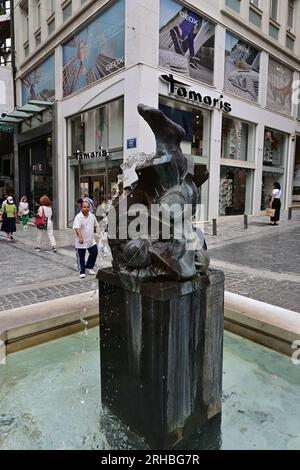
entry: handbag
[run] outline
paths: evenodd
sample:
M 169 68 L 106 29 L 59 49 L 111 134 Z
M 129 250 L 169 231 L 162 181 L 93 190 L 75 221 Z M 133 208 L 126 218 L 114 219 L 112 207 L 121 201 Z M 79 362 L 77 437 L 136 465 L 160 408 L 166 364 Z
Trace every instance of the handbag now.
M 44 212 L 44 209 L 42 209 L 42 216 L 36 215 L 34 222 L 34 225 L 36 225 L 37 229 L 43 230 L 47 230 L 47 224 L 48 220 L 47 219 Z
M 274 217 L 275 215 L 275 209 L 270 208 L 266 208 L 265 215 L 269 217 Z

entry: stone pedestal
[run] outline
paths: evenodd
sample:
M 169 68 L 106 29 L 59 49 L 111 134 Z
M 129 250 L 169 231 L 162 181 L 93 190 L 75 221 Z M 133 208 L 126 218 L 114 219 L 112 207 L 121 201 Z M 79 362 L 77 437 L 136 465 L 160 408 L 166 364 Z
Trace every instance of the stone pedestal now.
M 220 271 L 212 270 L 207 274 L 185 282 L 146 282 L 141 285 L 140 292 L 132 292 L 123 288 L 119 278 L 110 268 L 98 271 L 99 287 L 102 403 L 106 406 L 135 432 L 144 438 L 152 449 L 170 449 L 193 434 L 201 427 L 206 426 L 211 418 L 216 417 L 221 411 L 223 332 L 224 300 L 224 274 Z

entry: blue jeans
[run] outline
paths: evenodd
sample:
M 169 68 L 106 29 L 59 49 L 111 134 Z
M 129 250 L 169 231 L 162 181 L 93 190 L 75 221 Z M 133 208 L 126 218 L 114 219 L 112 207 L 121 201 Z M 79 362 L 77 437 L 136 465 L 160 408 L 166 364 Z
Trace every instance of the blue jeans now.
M 77 260 L 77 264 L 80 271 L 80 274 L 84 274 L 86 269 L 93 269 L 95 265 L 98 253 L 98 249 L 96 244 L 86 250 L 90 253 L 86 264 L 85 262 L 86 248 L 80 248 L 76 249 Z

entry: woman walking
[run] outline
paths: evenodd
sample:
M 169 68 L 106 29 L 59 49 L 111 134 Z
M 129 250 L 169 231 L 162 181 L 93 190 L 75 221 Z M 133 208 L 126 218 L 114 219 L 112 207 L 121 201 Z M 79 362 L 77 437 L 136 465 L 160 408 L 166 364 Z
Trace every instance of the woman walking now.
M 19 206 L 18 212 L 21 219 L 22 225 L 23 225 L 23 229 L 27 229 L 28 228 L 29 214 L 29 207 L 26 196 L 23 196 L 20 201 Z
M 275 226 L 280 219 L 281 199 L 280 201 L 281 195 L 282 193 L 280 184 L 278 182 L 274 182 L 273 186 L 274 188 L 272 193 L 272 197 L 270 203 L 270 207 L 275 210 L 275 213 L 273 217 L 271 217 L 271 221 L 270 225 Z
M 46 233 L 49 239 L 52 253 L 57 251 L 56 246 L 56 242 L 53 233 L 52 211 L 50 199 L 44 194 L 40 199 L 40 206 L 38 210 L 38 217 L 45 217 L 47 222 L 46 224 L 46 228 L 42 229 L 38 227 L 37 240 L 37 246 L 35 249 L 36 253 L 40 251 L 41 244 L 43 236 L 43 233 Z
M 13 240 L 12 234 L 17 231 L 16 230 L 16 223 L 17 209 L 15 204 L 14 203 L 12 196 L 8 196 L 6 200 L 3 204 L 2 215 L 2 219 L 3 221 L 1 230 L 5 232 L 6 232 L 6 240 L 9 241 Z

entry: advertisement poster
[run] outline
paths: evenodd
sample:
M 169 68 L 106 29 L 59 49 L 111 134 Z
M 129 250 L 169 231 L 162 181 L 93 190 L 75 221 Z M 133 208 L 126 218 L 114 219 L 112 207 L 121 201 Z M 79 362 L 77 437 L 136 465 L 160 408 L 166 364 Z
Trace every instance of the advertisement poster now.
M 290 69 L 278 62 L 270 58 L 269 61 L 268 79 L 267 102 L 267 107 L 273 110 L 289 115 L 291 114 L 292 91 L 293 73 Z
M 160 5 L 160 21 L 159 44 L 159 65 L 169 69 L 174 72 L 186 75 L 198 80 L 209 84 L 213 84 L 214 55 L 215 35 L 215 25 L 188 8 L 173 0 L 161 0 Z
M 51 101 L 51 102 L 55 100 L 55 68 L 54 55 L 51 56 L 35 69 L 24 78 L 22 80 L 22 104 L 26 104 L 30 100 Z
M 224 89 L 236 96 L 241 97 L 254 102 L 258 102 L 259 86 L 260 58 L 260 52 L 249 44 L 235 36 L 227 32 L 226 34 L 225 55 L 225 72 Z
M 125 66 L 125 60 L 124 56 L 125 52 L 125 28 L 124 24 L 125 12 L 125 5 L 124 0 L 118 0 L 118 1 L 82 30 L 63 46 L 63 94 L 66 96 L 112 73 Z

